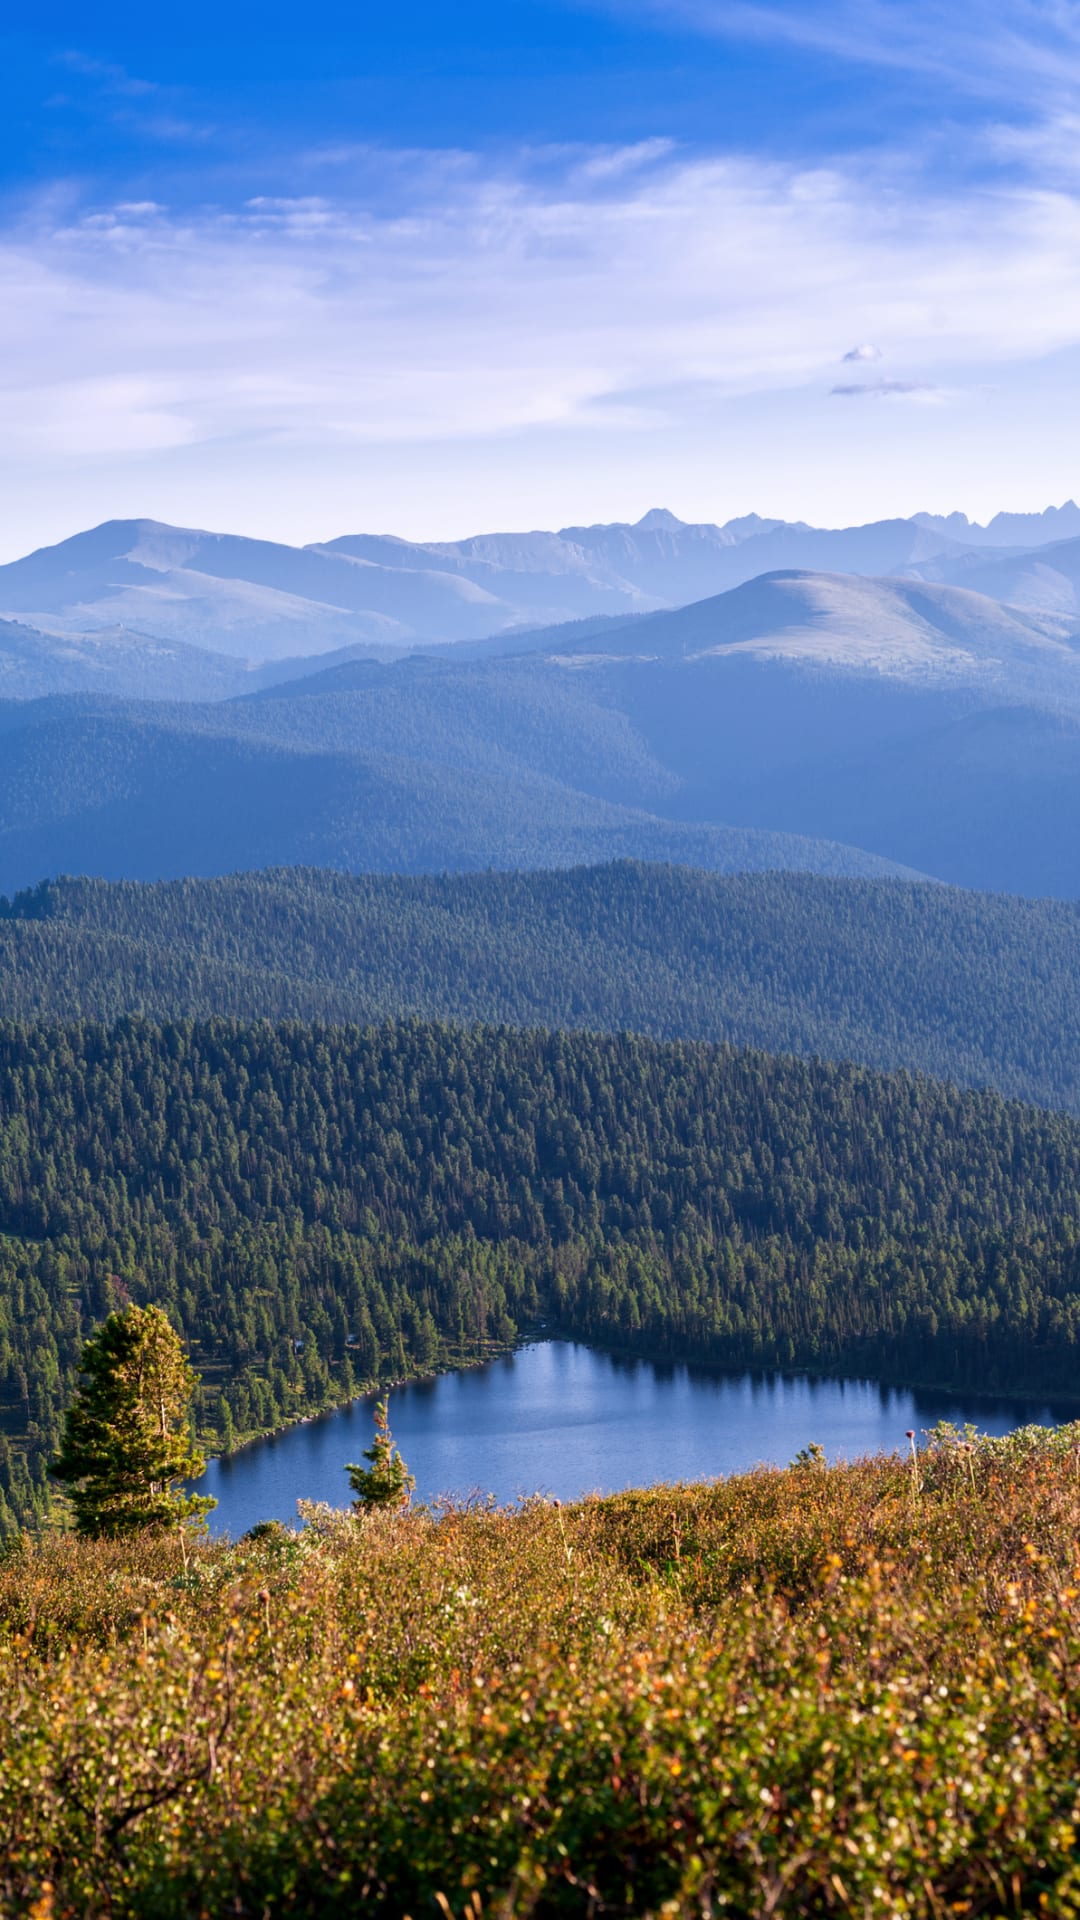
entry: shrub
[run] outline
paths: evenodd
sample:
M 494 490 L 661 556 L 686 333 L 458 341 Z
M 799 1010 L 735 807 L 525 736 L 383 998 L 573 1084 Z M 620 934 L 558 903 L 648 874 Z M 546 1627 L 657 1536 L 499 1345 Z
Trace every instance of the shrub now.
M 545 1916 L 859 1915 L 861 1920 L 1080 1915 L 1080 1693 L 1080 1487 L 1073 1457 L 1052 1436 L 957 1456 L 941 1436 L 927 1454 L 918 1502 L 903 1458 L 770 1472 L 559 1507 L 539 1499 L 511 1509 L 378 1509 L 362 1517 L 314 1510 L 304 1531 L 196 1545 L 185 1560 L 175 1536 L 33 1543 L 0 1565 L 0 1911 L 93 1919 L 211 1914 Z

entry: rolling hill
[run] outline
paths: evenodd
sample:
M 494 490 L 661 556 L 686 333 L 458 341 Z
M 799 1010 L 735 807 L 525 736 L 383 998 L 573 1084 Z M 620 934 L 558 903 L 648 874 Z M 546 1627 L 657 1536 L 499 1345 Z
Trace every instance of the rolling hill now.
M 1080 906 L 890 881 L 856 881 L 774 873 L 721 876 L 680 868 L 621 863 L 569 871 L 409 878 L 292 870 L 145 886 L 73 880 L 54 882 L 0 907 L 0 1018 L 232 1017 L 367 1022 L 399 1017 L 644 1032 L 659 1038 L 710 1039 L 890 1068 L 906 1067 L 1080 1112 Z
M 335 701 L 325 717 L 314 700 L 235 704 L 241 710 L 44 702 L 0 711 L 0 887 L 9 892 L 56 871 L 147 879 L 300 863 L 358 870 L 413 872 L 563 865 L 621 857 L 676 861 L 727 871 L 778 867 L 845 874 L 898 872 L 897 864 L 849 847 L 828 846 L 793 836 L 677 819 L 535 772 L 507 741 L 492 740 L 490 767 L 470 762 L 482 743 L 465 741 L 455 759 L 442 742 L 453 734 L 429 736 L 424 756 L 366 746 L 363 701 L 354 695 Z M 615 761 L 597 785 L 630 791 L 641 752 L 631 738 L 631 753 Z M 322 749 L 307 737 L 296 708 L 309 736 L 326 724 L 332 743 Z M 646 755 L 648 784 L 655 779 Z
M 129 698 L 184 699 L 223 699 L 262 684 L 261 672 L 236 659 L 176 640 L 165 640 L 120 626 L 81 633 L 48 631 L 13 620 L 0 620 L 0 701 L 34 699 L 56 694 L 99 693 Z
M 552 633 L 550 641 L 568 654 L 694 660 L 739 654 L 884 677 L 916 685 L 969 686 L 984 696 L 1039 699 L 1080 710 L 1080 640 L 1071 623 L 1057 616 L 1016 610 L 976 592 L 942 584 L 783 570 L 758 577 L 725 594 L 679 609 L 578 638 Z
M 537 769 L 560 767 L 575 785 L 622 804 L 645 804 L 683 822 L 720 821 L 857 845 L 939 879 L 983 888 L 1072 896 L 1080 891 L 1080 652 L 1055 620 L 1015 613 L 964 591 L 917 582 L 772 575 L 696 606 L 632 621 L 531 635 L 532 654 L 459 666 L 443 659 L 384 671 L 359 662 L 232 706 L 229 726 L 307 744 L 359 735 L 390 750 L 401 739 L 442 761 L 480 766 L 492 742 Z
M 163 638 L 251 659 L 315 653 L 350 644 L 393 645 L 427 633 L 446 639 L 486 635 L 509 623 L 507 612 L 493 596 L 458 573 L 388 567 L 323 549 L 296 549 L 270 542 L 172 527 L 148 520 L 110 522 L 0 568 L 0 609 L 79 632 L 123 624 Z

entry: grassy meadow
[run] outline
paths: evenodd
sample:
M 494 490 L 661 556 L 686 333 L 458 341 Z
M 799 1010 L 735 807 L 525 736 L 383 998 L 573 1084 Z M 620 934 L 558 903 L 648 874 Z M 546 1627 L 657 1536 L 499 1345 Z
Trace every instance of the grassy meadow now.
M 123 1544 L 21 1538 L 0 1563 L 0 1912 L 36 1916 L 420 1916 L 733 1915 L 913 1917 L 1080 1914 L 1080 1427 L 990 1441 L 940 1433 L 916 1463 L 896 1455 L 828 1469 L 813 1459 L 712 1484 L 662 1488 L 564 1506 L 536 1500 L 512 1510 L 453 1507 L 353 1516 L 313 1507 L 302 1532 L 271 1526 L 233 1545 L 148 1537 Z

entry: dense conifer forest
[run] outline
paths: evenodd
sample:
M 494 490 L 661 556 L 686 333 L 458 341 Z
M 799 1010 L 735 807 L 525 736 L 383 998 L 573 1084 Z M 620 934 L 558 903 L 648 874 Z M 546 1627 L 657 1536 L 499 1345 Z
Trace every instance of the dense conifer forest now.
M 1080 910 L 1075 903 L 1027 900 L 896 881 L 844 880 L 789 873 L 718 875 L 686 868 L 621 863 L 567 871 L 406 878 L 297 869 L 147 885 L 76 880 L 52 882 L 0 904 L 0 1014 L 16 1019 L 233 1016 L 364 1022 L 405 1015 L 720 1040 L 889 1068 L 904 1066 L 1044 1104 L 1080 1110 Z
M 465 668 L 451 674 L 404 663 L 401 678 L 380 691 L 188 704 L 77 698 L 0 702 L 0 890 L 11 892 L 56 871 L 144 879 L 298 864 L 406 874 L 563 866 L 616 857 L 683 861 L 722 872 L 784 868 L 847 875 L 910 873 L 909 863 L 795 832 L 733 825 L 710 808 L 695 816 L 668 809 L 680 779 L 655 760 L 632 726 L 602 698 L 581 700 L 580 676 L 512 668 L 483 685 Z
M 622 631 L 622 646 L 566 635 L 513 658 L 459 660 L 444 649 L 386 664 L 354 660 L 245 698 L 198 702 L 110 698 L 102 692 L 0 702 L 0 890 L 11 893 L 57 871 L 142 880 L 300 864 L 404 874 L 552 867 L 618 857 L 681 861 L 724 873 L 784 868 L 838 876 L 926 877 L 970 887 L 1071 899 L 1080 894 L 1080 706 L 1069 648 L 1020 645 L 1026 662 L 1004 670 L 997 607 L 960 615 L 981 666 L 957 676 L 957 629 L 929 673 L 921 617 L 895 652 L 895 581 L 857 590 L 885 596 L 884 659 L 863 652 L 883 606 L 848 605 L 845 650 L 860 636 L 850 669 L 741 652 L 740 609 L 705 603 Z M 760 586 L 781 638 L 793 611 L 786 587 Z M 795 613 L 816 627 L 838 583 L 821 582 L 825 600 Z
M 170 1311 L 202 1375 L 201 1434 L 219 1446 L 408 1371 L 476 1358 L 541 1322 L 630 1351 L 735 1364 L 867 1371 L 946 1385 L 1076 1392 L 1080 1354 L 1080 1124 L 1067 1117 L 923 1079 L 698 1043 L 407 1022 L 370 1028 L 123 1020 L 113 1025 L 0 1024 L 0 1516 L 6 1525 L 44 1506 L 45 1470 L 83 1336 L 118 1303 L 156 1301 Z

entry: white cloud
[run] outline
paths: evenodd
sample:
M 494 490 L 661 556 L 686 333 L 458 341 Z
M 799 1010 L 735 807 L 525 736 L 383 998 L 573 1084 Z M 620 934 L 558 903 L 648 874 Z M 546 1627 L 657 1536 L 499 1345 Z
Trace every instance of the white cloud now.
M 1062 185 L 1072 189 L 1080 178 L 1080 113 L 1069 107 L 1063 110 L 1047 113 L 1041 119 L 1022 125 L 993 121 L 985 129 L 983 140 L 988 155 L 995 159 L 1015 166 L 1028 176 L 1039 179 L 1044 185 Z
M 665 138 L 652 138 L 628 145 L 589 151 L 581 162 L 578 172 L 583 181 L 596 181 L 621 178 L 634 171 L 671 155 L 675 149 L 675 142 Z
M 815 381 L 834 358 L 837 314 L 869 340 L 885 336 L 913 383 L 944 359 L 988 365 L 1046 353 L 1080 338 L 1080 207 L 1066 194 L 985 193 L 920 207 L 847 173 L 661 155 L 649 166 L 638 155 L 617 192 L 610 172 L 594 193 L 578 160 L 546 185 L 509 171 L 455 168 L 441 202 L 424 188 L 394 215 L 379 216 L 342 196 L 255 200 L 237 210 L 173 219 L 152 206 L 122 204 L 60 227 L 26 227 L 0 244 L 0 426 L 25 454 L 35 448 L 35 399 L 44 417 L 84 383 L 115 382 L 116 427 L 95 411 L 108 444 L 141 436 L 122 420 L 131 411 L 159 425 L 163 444 L 241 434 L 376 441 L 496 433 L 586 418 L 599 403 L 696 385 L 735 395 Z M 85 448 L 93 430 L 71 405 L 71 442 Z
M 705 412 L 737 405 L 746 434 L 787 396 L 827 393 L 838 361 L 837 328 L 861 343 L 885 340 L 903 379 L 850 383 L 850 397 L 959 397 L 1080 341 L 1080 203 L 1066 191 L 970 190 L 942 202 L 867 167 L 802 169 L 735 159 L 690 157 L 666 148 L 598 151 L 593 175 L 580 149 L 497 166 L 466 155 L 387 158 L 396 193 L 392 212 L 377 211 L 341 165 L 329 191 L 175 216 L 152 202 L 120 202 L 75 216 L 61 191 L 0 237 L 0 437 L 19 497 L 48 496 L 61 465 L 88 472 L 95 461 L 144 490 L 150 475 L 212 476 L 219 461 L 257 498 L 272 464 L 309 472 L 359 454 L 411 449 L 417 470 L 433 465 L 421 448 L 491 446 L 512 438 L 527 469 L 559 435 L 607 448 L 610 471 L 618 473 L 626 434 L 709 453 Z M 87 485 L 86 521 L 110 510 L 97 483 Z M 860 364 L 877 356 L 868 343 L 842 356 Z

